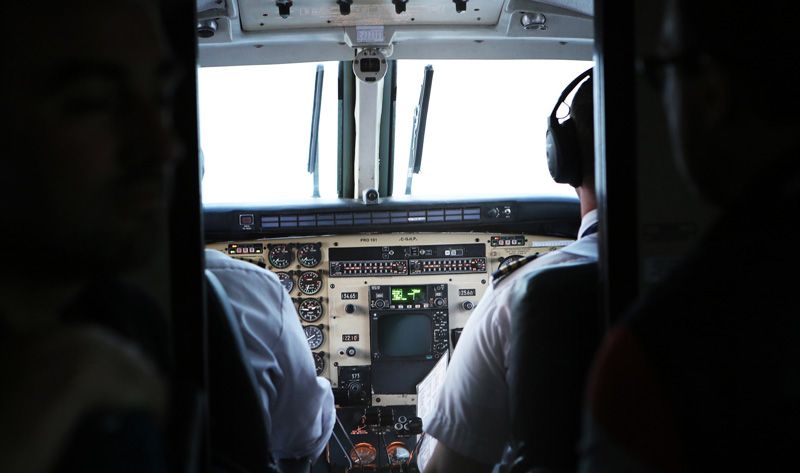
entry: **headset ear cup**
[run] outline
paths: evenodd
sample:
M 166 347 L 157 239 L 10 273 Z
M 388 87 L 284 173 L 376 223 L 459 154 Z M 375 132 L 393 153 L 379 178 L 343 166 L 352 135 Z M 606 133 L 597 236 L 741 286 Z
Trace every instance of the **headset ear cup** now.
M 559 124 L 554 116 L 550 120 L 546 138 L 548 167 L 551 175 L 555 182 L 569 184 L 575 187 L 581 184 L 582 180 L 581 163 L 577 141 L 578 137 L 574 122 L 570 118 Z
M 548 118 L 548 126 L 546 134 L 546 155 L 548 167 L 551 177 L 558 183 L 559 173 L 558 158 L 559 154 L 558 143 L 556 135 L 559 124 L 556 118 L 552 116 Z

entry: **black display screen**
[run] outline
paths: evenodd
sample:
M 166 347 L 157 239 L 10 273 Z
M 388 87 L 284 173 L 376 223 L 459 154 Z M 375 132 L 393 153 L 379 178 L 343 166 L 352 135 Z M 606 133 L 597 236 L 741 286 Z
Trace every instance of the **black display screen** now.
M 382 355 L 389 357 L 406 357 L 430 355 L 432 351 L 432 321 L 428 315 L 416 313 L 403 313 L 401 314 L 390 314 L 382 315 L 378 321 L 378 348 Z

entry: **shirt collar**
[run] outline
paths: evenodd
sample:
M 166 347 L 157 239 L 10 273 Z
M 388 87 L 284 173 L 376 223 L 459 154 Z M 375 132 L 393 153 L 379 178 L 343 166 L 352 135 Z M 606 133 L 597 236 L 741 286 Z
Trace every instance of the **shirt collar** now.
M 597 208 L 589 211 L 583 216 L 579 230 L 577 234 L 579 237 L 591 226 L 598 222 L 598 213 Z

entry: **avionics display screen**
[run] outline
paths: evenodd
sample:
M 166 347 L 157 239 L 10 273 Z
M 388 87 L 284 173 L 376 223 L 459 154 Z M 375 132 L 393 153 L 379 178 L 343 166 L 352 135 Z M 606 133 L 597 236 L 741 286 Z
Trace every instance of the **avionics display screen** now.
M 391 286 L 391 304 L 402 303 L 419 303 L 426 302 L 426 292 L 424 286 Z
M 382 315 L 378 321 L 378 349 L 386 357 L 405 357 L 430 355 L 432 351 L 432 320 L 427 314 L 409 313 Z

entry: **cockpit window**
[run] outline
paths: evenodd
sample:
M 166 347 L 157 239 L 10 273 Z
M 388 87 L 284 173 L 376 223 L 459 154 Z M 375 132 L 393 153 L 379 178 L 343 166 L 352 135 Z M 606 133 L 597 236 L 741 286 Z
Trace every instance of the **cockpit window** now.
M 428 197 L 444 196 L 555 195 L 576 196 L 573 187 L 553 182 L 547 169 L 545 144 L 546 120 L 565 86 L 593 64 L 587 61 L 527 60 L 462 60 L 412 61 L 398 61 L 394 184 L 395 194 L 403 193 L 406 188 L 414 111 L 418 103 L 424 68 L 430 63 L 434 70 L 429 102 L 420 170 L 419 174 L 413 176 L 412 195 Z
M 203 203 L 263 203 L 311 198 L 313 189 L 313 179 L 307 168 L 308 161 L 317 63 L 199 68 L 198 76 L 200 146 L 204 156 Z M 323 83 L 319 127 L 319 188 L 321 197 L 336 197 L 337 123 L 337 62 L 325 62 Z
M 546 119 L 563 88 L 578 74 L 592 65 L 589 61 L 527 60 L 441 60 L 433 61 L 399 60 L 397 64 L 397 84 L 394 150 L 394 196 L 405 192 L 414 113 L 419 99 L 424 67 L 430 63 L 434 70 L 420 172 L 413 176 L 412 195 L 426 197 L 502 196 L 509 195 L 576 195 L 570 186 L 554 183 L 548 173 L 545 155 Z M 307 170 L 317 64 L 323 64 L 324 70 L 318 139 L 319 191 L 321 197 L 336 197 L 337 125 L 337 62 L 199 68 L 198 75 L 200 144 L 204 159 L 203 203 L 267 203 L 279 201 L 312 199 L 313 177 Z

